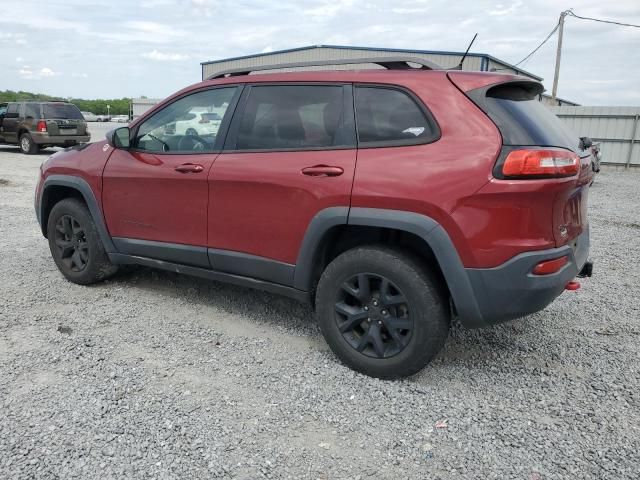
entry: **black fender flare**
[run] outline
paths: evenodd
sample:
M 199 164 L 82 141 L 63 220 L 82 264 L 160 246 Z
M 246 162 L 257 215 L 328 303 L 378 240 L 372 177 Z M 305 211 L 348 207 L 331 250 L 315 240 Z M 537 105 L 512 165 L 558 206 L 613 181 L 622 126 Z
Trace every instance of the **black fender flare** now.
M 99 235 L 102 241 L 106 253 L 116 253 L 117 251 L 107 229 L 102 212 L 99 207 L 94 193 L 89 184 L 83 178 L 70 175 L 50 175 L 45 180 L 42 187 L 40 195 L 36 202 L 36 213 L 43 235 L 46 235 L 46 224 L 43 222 L 47 197 L 47 191 L 53 187 L 60 186 L 71 188 L 79 192 L 82 196 L 89 209 L 91 215 L 94 221 Z
M 418 213 L 395 210 L 353 207 L 333 207 L 321 211 L 312 220 L 305 234 L 296 264 L 294 275 L 294 288 L 310 291 L 313 271 L 313 263 L 317 249 L 321 247 L 322 240 L 327 231 L 337 225 L 352 225 L 387 228 L 408 232 L 421 238 L 431 249 L 442 272 L 459 317 L 464 324 L 482 324 L 482 317 L 471 282 L 454 245 L 446 231 L 439 223 L 432 218 Z

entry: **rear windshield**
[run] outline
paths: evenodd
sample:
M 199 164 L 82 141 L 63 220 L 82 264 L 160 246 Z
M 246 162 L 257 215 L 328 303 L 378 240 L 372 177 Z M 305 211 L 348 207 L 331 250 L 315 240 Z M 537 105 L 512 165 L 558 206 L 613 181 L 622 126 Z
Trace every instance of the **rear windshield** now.
M 51 119 L 84 119 L 78 107 L 72 104 L 44 104 L 43 107 L 44 118 Z
M 502 135 L 504 145 L 515 146 L 552 146 L 577 150 L 579 138 L 569 131 L 559 119 L 537 98 L 540 91 L 525 84 L 504 84 L 488 89 L 483 99 L 474 98 L 473 92 L 470 96 L 489 116 L 498 127 Z

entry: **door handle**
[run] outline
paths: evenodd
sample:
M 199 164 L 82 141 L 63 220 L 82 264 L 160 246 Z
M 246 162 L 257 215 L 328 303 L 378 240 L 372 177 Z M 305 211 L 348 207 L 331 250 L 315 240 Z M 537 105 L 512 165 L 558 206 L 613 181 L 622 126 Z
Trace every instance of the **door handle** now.
M 201 172 L 205 169 L 202 165 L 196 164 L 187 163 L 177 166 L 176 166 L 174 170 L 181 173 L 197 173 Z
M 302 169 L 302 174 L 309 176 L 338 176 L 343 174 L 344 172 L 343 168 L 335 166 L 319 165 L 315 165 L 317 166 L 307 167 Z

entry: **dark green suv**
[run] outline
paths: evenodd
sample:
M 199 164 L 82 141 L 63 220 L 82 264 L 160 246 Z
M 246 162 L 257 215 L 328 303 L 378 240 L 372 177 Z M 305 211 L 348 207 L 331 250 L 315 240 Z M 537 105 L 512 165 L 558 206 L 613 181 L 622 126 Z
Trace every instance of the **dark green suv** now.
M 90 135 L 87 129 L 87 124 L 80 111 L 75 105 L 64 102 L 31 102 L 23 101 L 0 104 L 0 143 L 18 145 L 23 153 L 28 154 L 37 153 L 39 149 L 51 146 L 70 146 L 90 141 Z

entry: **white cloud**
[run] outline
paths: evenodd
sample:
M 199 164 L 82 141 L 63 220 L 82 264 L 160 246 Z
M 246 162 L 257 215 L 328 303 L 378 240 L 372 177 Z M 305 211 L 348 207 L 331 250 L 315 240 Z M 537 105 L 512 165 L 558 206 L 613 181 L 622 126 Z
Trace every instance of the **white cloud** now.
M 487 13 L 492 16 L 500 16 L 507 15 L 513 13 L 523 5 L 523 1 L 517 0 L 507 7 L 503 4 L 497 4 L 493 10 L 489 10 Z
M 31 80 L 39 80 L 45 78 L 52 77 L 60 75 L 60 73 L 55 71 L 48 67 L 34 68 L 28 65 L 23 65 L 18 71 L 19 76 L 24 79 Z
M 19 63 L 21 63 L 25 60 L 21 57 L 16 57 L 15 61 Z
M 154 60 L 161 61 L 182 61 L 190 58 L 189 55 L 176 53 L 169 53 L 161 52 L 155 49 L 153 51 L 141 54 L 142 57 Z
M 88 74 L 86 73 L 82 73 L 74 72 L 70 75 L 74 78 L 88 78 Z
M 333 0 L 329 1 L 323 1 L 320 5 L 303 10 L 303 14 L 308 16 L 329 18 L 334 17 L 343 11 L 348 9 L 353 6 L 355 0 Z

